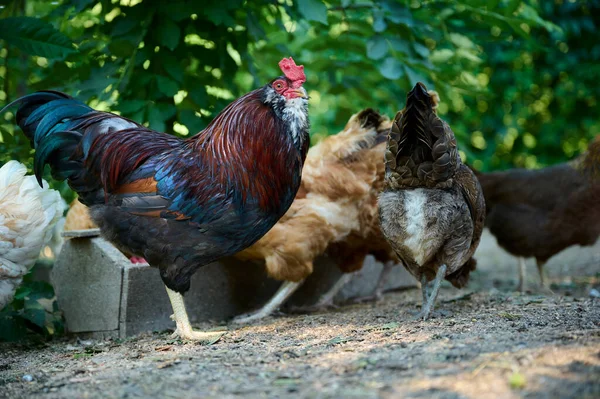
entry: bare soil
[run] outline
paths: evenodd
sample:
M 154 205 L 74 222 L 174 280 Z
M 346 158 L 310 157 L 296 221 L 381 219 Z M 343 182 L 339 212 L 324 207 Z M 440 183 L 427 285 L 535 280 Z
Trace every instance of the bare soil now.
M 493 281 L 484 271 L 478 271 L 469 290 L 460 291 L 444 285 L 433 319 L 425 322 L 412 320 L 412 313 L 419 309 L 421 293 L 417 290 L 388 293 L 381 303 L 345 306 L 328 312 L 309 315 L 280 315 L 243 328 L 233 325 L 221 340 L 208 347 L 171 339 L 168 332 L 156 332 L 125 340 L 85 341 L 74 337 L 42 344 L 0 344 L 0 398 L 122 398 L 173 397 L 180 398 L 287 397 L 310 398 L 505 398 L 520 397 L 543 398 L 600 398 L 600 300 L 589 297 L 590 288 L 598 286 L 598 277 L 576 278 L 564 285 L 554 286 L 555 294 L 520 294 L 512 292 L 516 268 L 495 271 Z M 209 330 L 220 323 L 197 326 Z

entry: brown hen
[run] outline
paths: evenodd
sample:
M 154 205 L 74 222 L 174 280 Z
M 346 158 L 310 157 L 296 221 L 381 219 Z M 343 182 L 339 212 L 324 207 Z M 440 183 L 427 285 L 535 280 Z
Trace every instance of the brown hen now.
M 547 260 L 567 247 L 574 245 L 591 245 L 595 243 L 600 233 L 600 144 L 600 135 L 588 146 L 588 151 L 572 161 L 537 170 L 515 169 L 501 172 L 485 173 L 476 173 L 482 187 L 485 198 L 487 211 L 486 225 L 497 240 L 499 245 L 513 255 L 519 257 L 519 284 L 518 288 L 522 293 L 525 289 L 525 257 L 535 257 L 543 290 L 549 290 L 543 271 L 543 267 Z
M 369 108 L 352 116 L 342 132 L 326 138 L 309 150 L 303 171 L 301 187 L 289 210 L 271 230 L 255 244 L 235 256 L 242 259 L 264 260 L 269 277 L 284 281 L 278 292 L 264 307 L 253 313 L 236 318 L 235 322 L 246 322 L 266 317 L 283 304 L 313 270 L 313 260 L 327 252 L 346 274 L 319 301 L 315 307 L 319 308 L 331 304 L 335 295 L 351 277 L 350 273 L 361 268 L 367 255 L 372 254 L 389 267 L 397 262 L 392 250 L 381 234 L 378 218 L 377 197 L 383 186 L 384 169 L 383 160 L 387 132 L 391 124 L 388 119 Z

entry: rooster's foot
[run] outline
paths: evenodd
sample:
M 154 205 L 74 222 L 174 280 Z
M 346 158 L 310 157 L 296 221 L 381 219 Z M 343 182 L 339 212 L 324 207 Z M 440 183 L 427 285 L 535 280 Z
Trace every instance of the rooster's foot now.
M 193 330 L 186 311 L 182 294 L 165 287 L 172 305 L 174 313 L 170 318 L 176 322 L 176 329 L 172 336 L 173 337 L 178 337 L 185 340 L 195 341 L 206 344 L 212 344 L 217 342 L 225 333 L 224 331 L 212 332 L 205 332 Z
M 208 332 L 202 331 L 198 331 L 191 329 L 180 329 L 178 326 L 175 331 L 171 336 L 171 338 L 177 338 L 181 339 L 185 341 L 195 341 L 202 344 L 210 345 L 216 343 L 225 333 L 225 331 Z

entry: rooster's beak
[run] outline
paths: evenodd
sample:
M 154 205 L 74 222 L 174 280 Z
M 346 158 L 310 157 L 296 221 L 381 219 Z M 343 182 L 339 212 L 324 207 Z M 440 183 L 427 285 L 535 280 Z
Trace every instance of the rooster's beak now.
M 291 90 L 293 94 L 297 97 L 300 97 L 306 99 L 308 99 L 308 95 L 306 91 L 303 87 L 299 87 L 301 88 Z

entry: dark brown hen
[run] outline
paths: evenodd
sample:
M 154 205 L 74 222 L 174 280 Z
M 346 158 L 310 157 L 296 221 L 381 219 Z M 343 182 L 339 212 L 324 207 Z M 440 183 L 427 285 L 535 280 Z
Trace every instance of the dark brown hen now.
M 513 255 L 519 257 L 519 291 L 525 291 L 525 257 L 535 257 L 543 288 L 548 289 L 542 268 L 547 260 L 567 247 L 574 245 L 593 245 L 600 234 L 600 185 L 598 180 L 600 164 L 600 135 L 588 146 L 588 151 L 573 161 L 537 170 L 515 169 L 501 172 L 485 173 L 476 173 L 483 190 L 487 209 L 486 225 L 497 240 L 499 245 Z
M 472 258 L 480 239 L 485 217 L 485 205 L 480 186 L 473 172 L 461 162 L 453 132 L 447 124 L 436 115 L 434 108 L 434 102 L 423 84 L 418 83 L 408 95 L 405 109 L 397 114 L 388 137 L 388 147 L 385 157 L 386 171 L 385 188 L 379 199 L 381 225 L 384 235 L 411 274 L 421 281 L 423 293 L 423 306 L 419 316 L 426 320 L 432 310 L 441 282 L 445 278 L 459 288 L 467 284 L 469 272 L 475 269 L 475 262 Z M 430 291 L 428 285 L 433 279 L 433 286 Z

